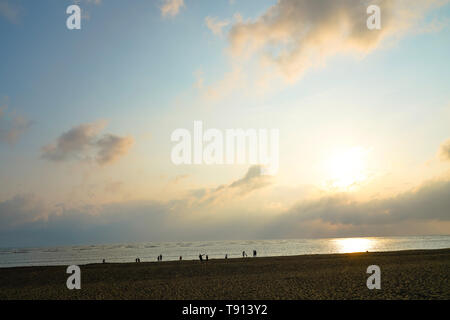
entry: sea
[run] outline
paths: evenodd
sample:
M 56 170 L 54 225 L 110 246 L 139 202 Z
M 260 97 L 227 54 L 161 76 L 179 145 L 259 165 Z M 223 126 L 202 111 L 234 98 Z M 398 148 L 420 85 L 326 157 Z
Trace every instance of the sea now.
M 23 266 L 77 265 L 100 263 L 104 260 L 110 263 L 120 263 L 135 262 L 137 257 L 142 262 L 156 262 L 158 256 L 162 255 L 163 261 L 179 260 L 180 256 L 185 260 L 197 260 L 200 254 L 208 255 L 209 259 L 224 258 L 226 254 L 230 258 L 242 258 L 243 252 L 250 257 L 255 249 L 258 257 L 338 253 L 390 251 L 421 249 L 433 249 L 450 248 L 450 235 L 434 236 L 379 237 L 342 238 L 314 239 L 251 240 L 231 241 L 202 241 L 126 243 L 87 245 L 23 248 L 0 247 L 0 268 Z

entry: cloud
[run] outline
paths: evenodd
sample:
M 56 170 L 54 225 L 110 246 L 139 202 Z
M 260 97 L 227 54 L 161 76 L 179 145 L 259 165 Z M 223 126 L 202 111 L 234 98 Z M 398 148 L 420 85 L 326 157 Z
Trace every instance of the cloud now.
M 206 189 L 206 188 L 191 190 L 190 195 L 198 199 L 198 204 L 203 204 L 207 205 L 214 204 L 225 201 L 231 198 L 237 198 L 245 196 L 256 190 L 269 186 L 273 183 L 273 177 L 268 175 L 263 175 L 263 167 L 260 165 L 255 165 L 250 167 L 244 177 L 233 182 L 228 185 L 221 185 L 215 188 Z
M 0 0 L 0 16 L 4 18 L 10 22 L 16 24 L 19 22 L 20 18 L 20 11 L 18 7 L 14 5 L 13 5 L 8 1 L 4 0 Z
M 45 204 L 34 197 L 26 197 L 18 196 L 0 203 L 0 240 L 3 245 L 49 245 L 78 243 L 82 242 L 127 241 L 130 237 L 140 241 L 144 239 L 156 239 L 164 236 L 164 232 L 171 228 L 171 221 L 175 218 L 170 215 L 170 205 L 150 201 L 144 202 L 134 202 L 116 203 L 94 206 L 67 207 L 63 205 L 50 206 Z M 179 225 L 170 230 L 175 233 Z
M 3 229 L 12 228 L 16 226 L 37 221 L 41 219 L 45 219 L 47 212 L 47 208 L 43 201 L 39 199 L 34 195 L 27 194 L 29 195 L 18 195 L 6 201 L 0 202 L 0 230 Z
M 14 112 L 8 112 L 6 106 L 0 107 L 0 141 L 5 142 L 11 145 L 15 144 L 19 139 L 31 126 L 32 122 L 25 117 L 17 114 Z
M 200 201 L 193 204 L 187 198 L 168 201 L 130 201 L 110 203 L 99 205 L 76 205 L 69 207 L 63 204 L 50 205 L 32 195 L 19 195 L 4 201 L 0 201 L 0 243 L 10 246 L 53 245 L 84 243 L 151 241 L 206 240 L 255 238 L 259 239 L 321 237 L 418 235 L 433 234 L 449 234 L 450 227 L 450 180 L 432 180 L 413 190 L 391 197 L 366 201 L 358 201 L 347 194 L 328 196 L 314 200 L 304 201 L 286 211 L 270 214 L 262 210 L 229 205 L 224 208 L 205 206 Z M 217 190 L 237 189 L 260 177 L 254 168 L 243 178 L 235 181 L 229 185 L 218 187 Z M 199 197 L 205 196 L 204 188 L 197 191 Z M 234 199 L 237 193 L 226 199 Z
M 438 155 L 441 160 L 444 161 L 450 161 L 450 139 L 449 139 L 442 143 L 439 149 Z
M 272 177 L 267 175 L 263 175 L 263 167 L 260 165 L 254 165 L 249 168 L 245 176 L 241 179 L 235 181 L 229 185 L 229 188 L 239 188 L 241 194 L 245 194 L 257 189 L 265 187 L 272 183 Z
M 164 4 L 160 7 L 161 13 L 163 17 L 171 16 L 172 17 L 176 16 L 179 12 L 181 8 L 185 6 L 184 1 L 185 0 L 164 0 Z
M 310 68 L 322 65 L 332 56 L 341 53 L 347 53 L 366 54 L 380 46 L 381 41 L 389 36 L 400 35 L 418 22 L 430 8 L 442 5 L 448 1 L 429 0 L 417 1 L 393 0 L 363 1 L 359 0 L 280 0 L 263 14 L 254 20 L 238 22 L 233 25 L 229 33 L 229 37 L 232 55 L 236 58 L 258 57 L 266 65 L 274 66 L 276 70 L 288 80 L 294 80 L 300 77 Z M 381 30 L 369 30 L 366 25 L 367 18 L 366 9 L 371 4 L 377 4 L 381 9 L 381 17 L 382 25 Z
M 214 35 L 221 36 L 222 34 L 222 29 L 231 23 L 227 20 L 220 21 L 217 17 L 212 17 L 208 16 L 205 18 L 205 22 L 209 30 L 210 29 L 213 33 Z
M 108 134 L 96 141 L 96 145 L 98 148 L 98 154 L 96 159 L 99 164 L 103 165 L 112 163 L 116 161 L 120 157 L 128 153 L 129 150 L 134 143 L 134 139 L 130 137 L 121 137 L 110 134 Z
M 88 123 L 79 125 L 62 134 L 57 140 L 55 144 L 48 145 L 43 147 L 42 152 L 43 158 L 53 161 L 62 161 L 74 158 L 83 158 L 85 155 L 85 151 L 95 143 L 94 141 L 99 133 L 103 130 L 106 125 L 104 122 L 99 122 L 95 123 Z
M 105 128 L 106 123 L 101 121 L 99 122 L 82 124 L 71 129 L 60 136 L 55 143 L 47 145 L 42 148 L 42 157 L 50 161 L 59 162 L 70 160 L 82 160 L 80 161 L 95 159 L 99 165 L 105 165 L 113 163 L 123 155 L 127 154 L 134 142 L 133 137 L 122 137 L 111 134 L 105 134 L 100 137 L 100 132 Z
M 242 227 L 239 237 L 250 236 L 258 222 L 225 216 L 226 220 L 210 214 L 198 214 L 199 207 L 189 209 L 186 200 L 174 200 L 166 202 L 150 201 L 128 201 L 120 203 L 111 203 L 100 205 L 81 205 L 73 207 L 67 207 L 63 204 L 50 206 L 36 200 L 32 201 L 18 197 L 13 199 L 0 202 L 0 242 L 4 246 L 66 245 L 81 243 L 104 243 L 162 241 L 195 240 L 214 239 L 230 239 L 236 230 L 235 225 Z M 11 218 L 17 210 L 26 218 Z

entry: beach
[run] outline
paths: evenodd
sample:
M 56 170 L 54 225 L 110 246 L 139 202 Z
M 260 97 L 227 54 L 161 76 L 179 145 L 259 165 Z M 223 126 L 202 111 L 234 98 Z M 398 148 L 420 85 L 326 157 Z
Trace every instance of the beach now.
M 302 255 L 298 256 L 221 259 L 211 259 L 202 263 L 197 260 L 130 263 L 113 263 L 81 265 L 81 290 L 69 290 L 66 286 L 66 280 L 70 275 L 66 273 L 67 266 L 27 267 L 0 268 L 0 299 L 129 299 L 176 300 L 219 299 L 223 300 L 260 299 L 277 300 L 320 299 L 450 299 L 450 249 L 373 252 L 339 254 Z M 381 289 L 368 290 L 366 283 L 367 279 L 370 275 L 365 272 L 370 265 L 378 265 L 381 270 Z

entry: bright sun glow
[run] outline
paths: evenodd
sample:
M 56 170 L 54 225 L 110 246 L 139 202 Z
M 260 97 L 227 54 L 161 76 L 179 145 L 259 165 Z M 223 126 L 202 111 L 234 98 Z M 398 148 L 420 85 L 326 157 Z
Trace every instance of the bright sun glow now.
M 348 238 L 344 239 L 335 239 L 336 244 L 338 248 L 338 252 L 345 253 L 360 252 L 364 252 L 369 250 L 373 247 L 374 243 L 373 244 L 374 240 L 369 239 L 365 238 Z
M 329 159 L 326 166 L 328 171 L 328 176 L 327 185 L 333 189 L 352 189 L 367 179 L 367 168 L 366 163 L 367 151 L 360 147 L 356 147 L 335 153 Z

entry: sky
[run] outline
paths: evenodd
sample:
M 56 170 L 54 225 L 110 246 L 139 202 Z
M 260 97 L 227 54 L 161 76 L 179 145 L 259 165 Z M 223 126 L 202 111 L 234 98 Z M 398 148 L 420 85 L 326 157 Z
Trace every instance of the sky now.
M 110 0 L 0 0 L 0 246 L 38 246 L 153 241 L 260 239 L 450 234 L 450 35 L 450 0 L 428 0 L 414 2 L 403 0 L 134 0 L 130 1 Z M 191 133 L 191 149 L 195 149 L 194 127 L 196 121 L 217 133 L 235 129 L 277 131 L 280 137 L 268 147 L 279 161 L 276 170 L 267 170 L 267 162 L 177 164 L 173 162 L 174 132 L 180 128 Z M 68 30 L 66 7 L 76 4 L 81 10 L 81 29 Z M 381 29 L 368 29 L 366 7 L 374 4 L 380 8 Z M 212 140 L 203 139 L 204 150 Z

